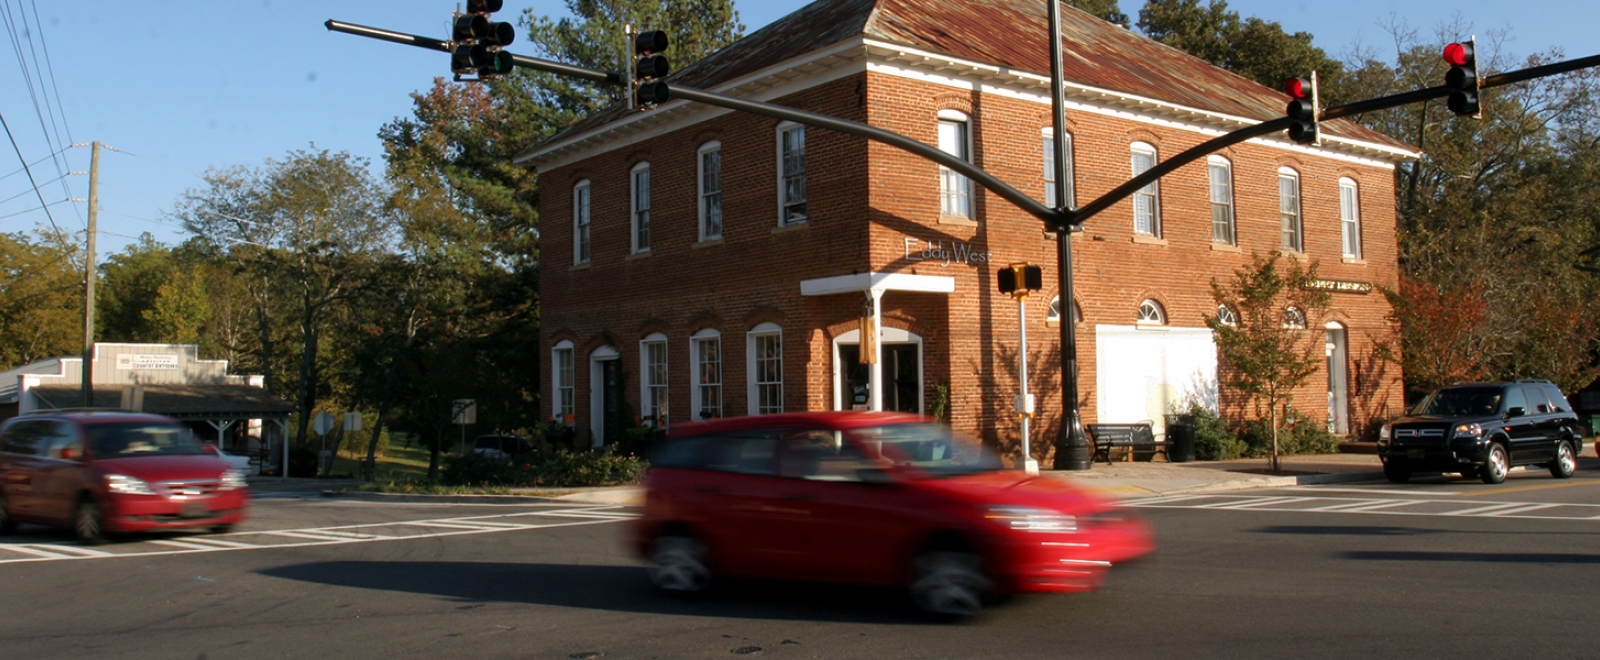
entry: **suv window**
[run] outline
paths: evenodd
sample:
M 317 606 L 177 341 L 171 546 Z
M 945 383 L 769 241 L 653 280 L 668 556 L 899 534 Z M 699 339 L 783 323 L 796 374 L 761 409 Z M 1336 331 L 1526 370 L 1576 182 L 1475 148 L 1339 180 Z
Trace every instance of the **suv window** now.
M 1522 408 L 1525 414 L 1530 414 L 1534 412 L 1529 406 L 1526 398 L 1521 387 L 1508 387 L 1506 390 L 1506 399 L 1505 404 L 1501 411 L 1508 412 L 1514 408 Z
M 1413 413 L 1419 415 L 1460 416 L 1493 416 L 1502 410 L 1500 404 L 1504 388 L 1497 386 L 1480 386 L 1478 387 L 1459 387 L 1438 390 L 1422 402 Z
M 138 421 L 97 424 L 88 428 L 89 442 L 96 456 L 102 458 L 165 455 L 188 455 L 204 453 L 187 427 L 170 423 Z
M 1548 414 L 1554 412 L 1549 400 L 1540 386 L 1524 386 L 1520 388 L 1527 402 L 1526 414 Z
M 1541 385 L 1540 387 L 1548 397 L 1554 406 L 1554 412 L 1570 412 L 1572 408 L 1570 404 L 1556 385 L 1550 385 Z
M 43 420 L 28 420 L 16 422 L 9 426 L 0 437 L 0 452 L 30 456 L 42 456 L 48 447 L 51 434 L 50 422 Z

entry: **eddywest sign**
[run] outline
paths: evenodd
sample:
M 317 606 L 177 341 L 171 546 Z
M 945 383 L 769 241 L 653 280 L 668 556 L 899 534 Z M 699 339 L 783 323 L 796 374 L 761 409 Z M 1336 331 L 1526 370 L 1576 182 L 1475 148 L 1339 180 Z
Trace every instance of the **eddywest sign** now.
M 948 267 L 951 263 L 966 264 L 986 264 L 992 262 L 992 255 L 971 243 L 956 241 L 927 241 L 910 237 L 905 237 L 905 259 L 909 261 L 937 261 Z

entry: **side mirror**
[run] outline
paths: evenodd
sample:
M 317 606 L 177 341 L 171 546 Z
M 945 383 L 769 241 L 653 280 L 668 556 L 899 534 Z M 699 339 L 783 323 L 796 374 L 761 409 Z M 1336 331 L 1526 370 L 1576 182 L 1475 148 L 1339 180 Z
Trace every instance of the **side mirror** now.
M 1511 407 L 1506 411 L 1505 416 L 1507 419 L 1515 417 L 1520 417 L 1526 415 L 1526 409 L 1523 407 Z

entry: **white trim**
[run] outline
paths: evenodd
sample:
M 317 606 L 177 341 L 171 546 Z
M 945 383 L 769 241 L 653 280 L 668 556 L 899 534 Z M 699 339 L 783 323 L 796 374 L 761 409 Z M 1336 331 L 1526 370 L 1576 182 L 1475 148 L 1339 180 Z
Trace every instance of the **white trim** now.
M 785 121 L 778 124 L 774 132 L 775 146 L 775 159 L 777 218 L 777 227 L 784 227 L 802 224 L 810 219 L 809 208 L 796 219 L 791 221 L 786 217 L 788 200 L 786 199 L 784 149 L 784 137 L 789 131 L 798 129 L 801 133 L 800 147 L 801 159 L 801 183 L 807 185 L 806 158 L 806 126 L 795 122 Z M 807 190 L 807 194 L 800 199 L 800 203 L 807 203 L 809 195 Z
M 1041 137 L 1042 163 L 1045 169 L 1042 178 L 1044 197 L 1041 202 L 1047 206 L 1054 207 L 1057 203 L 1049 188 L 1058 183 L 1051 180 L 1056 174 L 1053 164 L 1054 152 L 1053 146 L 1054 138 L 1053 127 L 1041 128 Z M 1075 140 L 1072 132 L 1064 130 L 1065 144 L 1064 153 L 1067 166 L 1067 188 L 1065 198 L 1066 204 L 1071 207 L 1077 207 L 1075 177 L 1076 173 L 1074 152 Z
M 564 351 L 568 354 L 573 382 L 567 386 L 572 391 L 574 424 L 576 420 L 576 390 L 575 386 L 576 370 L 575 344 L 569 340 L 562 340 L 553 345 L 551 349 L 551 419 L 564 422 L 563 417 L 561 395 L 562 391 L 561 366 L 557 354 Z
M 1340 210 L 1339 220 L 1340 230 L 1341 255 L 1346 258 L 1359 259 L 1363 257 L 1363 248 L 1361 214 L 1361 191 L 1359 183 L 1349 177 L 1340 177 L 1338 181 L 1339 206 Z M 1351 236 L 1345 232 L 1347 223 L 1353 226 L 1349 234 L 1353 234 L 1354 250 L 1350 250 Z M 1351 191 L 1351 205 L 1346 207 L 1344 193 L 1347 188 Z M 1347 213 L 1351 216 L 1347 219 Z
M 573 234 L 572 248 L 573 252 L 573 265 L 578 265 L 591 263 L 593 259 L 593 209 L 592 186 L 590 179 L 585 178 L 574 184 L 572 188 L 573 212 L 572 224 Z M 587 233 L 584 235 L 585 241 L 580 250 L 580 242 L 579 207 L 578 201 L 580 189 L 587 194 L 583 210 L 588 221 L 582 226 Z
M 1133 215 L 1133 226 L 1134 234 L 1161 238 L 1163 234 L 1162 228 L 1160 183 L 1158 179 L 1135 191 L 1128 197 Z M 1159 150 L 1153 145 L 1139 140 L 1129 144 L 1130 168 L 1132 179 L 1157 166 L 1161 163 Z M 1146 194 L 1151 200 L 1150 231 L 1140 231 L 1139 226 L 1138 199 Z M 1148 154 L 1151 162 L 1148 168 L 1138 169 L 1135 157 Z
M 762 414 L 759 410 L 758 372 L 759 370 L 756 343 L 759 337 L 775 336 L 779 337 L 779 399 L 778 406 L 780 413 L 783 408 L 783 385 L 785 378 L 784 373 L 783 354 L 784 350 L 782 328 L 776 324 L 768 322 L 757 325 L 746 332 L 746 352 L 747 414 L 752 415 Z
M 917 381 L 918 403 L 917 414 L 925 414 L 925 363 L 924 342 L 921 336 L 899 328 L 879 326 L 878 330 L 880 354 L 882 347 L 891 344 L 913 344 L 917 345 L 918 363 Z M 860 345 L 860 330 L 848 330 L 835 337 L 831 344 L 832 354 L 832 372 L 833 410 L 845 410 L 845 395 L 844 391 L 845 377 L 844 365 L 841 360 L 839 349 L 841 345 Z
M 662 380 L 658 385 L 663 391 L 662 413 L 670 419 L 670 399 L 668 398 L 670 390 L 670 347 L 668 338 L 664 333 L 656 332 L 648 335 L 639 341 L 639 375 L 638 380 L 640 397 L 638 411 L 639 417 L 651 417 L 651 387 L 653 383 L 650 375 L 651 365 L 649 350 L 651 346 L 660 346 L 662 353 L 662 368 L 664 372 Z M 658 419 L 653 422 L 657 428 L 666 428 Z
M 801 296 L 818 296 L 852 292 L 881 291 L 910 291 L 936 293 L 953 293 L 955 289 L 955 278 L 948 276 L 915 275 L 911 274 L 871 272 L 851 275 L 844 275 L 804 280 L 800 282 Z
M 1236 202 L 1231 161 L 1224 156 L 1213 154 L 1207 157 L 1207 179 L 1208 201 L 1207 208 L 1212 221 L 1212 239 L 1214 243 L 1219 242 L 1216 237 L 1215 207 L 1219 202 L 1213 197 L 1216 190 L 1216 182 L 1212 179 L 1213 167 L 1222 167 L 1226 178 L 1225 183 L 1227 216 L 1227 227 L 1228 239 L 1220 242 L 1234 247 L 1238 245 Z
M 704 163 L 706 154 L 714 151 L 718 153 L 718 189 L 717 193 L 722 203 L 726 201 L 723 196 L 721 162 L 721 141 L 712 140 L 700 146 L 696 153 L 696 183 L 695 188 L 697 195 L 697 230 L 698 240 L 702 242 L 722 238 L 722 233 L 725 228 L 725 206 L 719 209 L 720 214 L 718 231 L 714 234 L 707 232 L 708 211 L 706 202 L 705 175 Z
M 700 342 L 715 339 L 718 345 L 717 387 L 720 394 L 717 408 L 720 416 L 726 414 L 726 389 L 724 379 L 726 356 L 720 330 L 707 328 L 696 332 L 689 337 L 689 347 L 690 365 L 689 372 L 690 406 L 689 413 L 692 421 L 700 421 L 700 413 L 705 407 L 702 397 L 700 378 L 701 356 Z
M 621 354 L 614 346 L 606 345 L 595 349 L 589 354 L 590 372 L 589 385 L 591 446 L 597 449 L 605 444 L 604 394 L 603 371 L 601 363 L 607 361 L 620 360 Z
M 650 182 L 650 163 L 646 161 L 634 165 L 629 171 L 629 184 L 630 254 L 642 254 L 650 252 L 650 225 L 654 220 L 648 216 L 653 212 L 653 187 Z M 640 196 L 638 181 L 640 173 L 643 173 L 646 181 L 645 202 L 647 206 L 643 210 L 647 216 L 646 224 L 642 228 L 639 219 L 641 209 L 639 206 Z M 641 233 L 645 239 L 641 248 Z
M 974 120 L 963 112 L 947 109 L 938 111 L 936 125 L 937 149 L 968 163 L 973 163 L 973 149 Z M 939 178 L 940 216 L 965 219 L 974 219 L 975 183 L 969 178 L 940 164 L 938 168 Z M 948 123 L 956 128 L 960 145 L 946 145 L 943 126 Z M 959 207 L 950 212 L 946 211 L 946 198 L 953 196 L 959 200 Z M 960 152 L 952 152 L 947 146 L 959 147 Z M 947 187 L 947 182 L 954 185 Z
M 1301 174 L 1295 169 L 1288 167 L 1279 167 L 1277 173 L 1279 207 L 1279 249 L 1305 254 L 1305 229 L 1303 192 Z M 1283 245 L 1283 234 L 1284 204 L 1283 181 L 1286 177 L 1293 180 L 1294 208 L 1294 228 L 1295 246 L 1290 246 Z

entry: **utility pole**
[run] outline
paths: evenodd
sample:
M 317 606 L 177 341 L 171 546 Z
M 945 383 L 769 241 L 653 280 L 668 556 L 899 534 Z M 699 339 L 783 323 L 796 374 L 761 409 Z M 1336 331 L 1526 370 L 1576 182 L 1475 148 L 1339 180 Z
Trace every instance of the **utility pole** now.
M 94 406 L 92 364 L 94 345 L 95 310 L 95 278 L 97 219 L 98 197 L 97 190 L 100 143 L 96 140 L 92 145 L 92 149 L 89 185 L 85 266 L 85 285 L 84 332 L 81 376 L 82 406 L 86 408 Z

